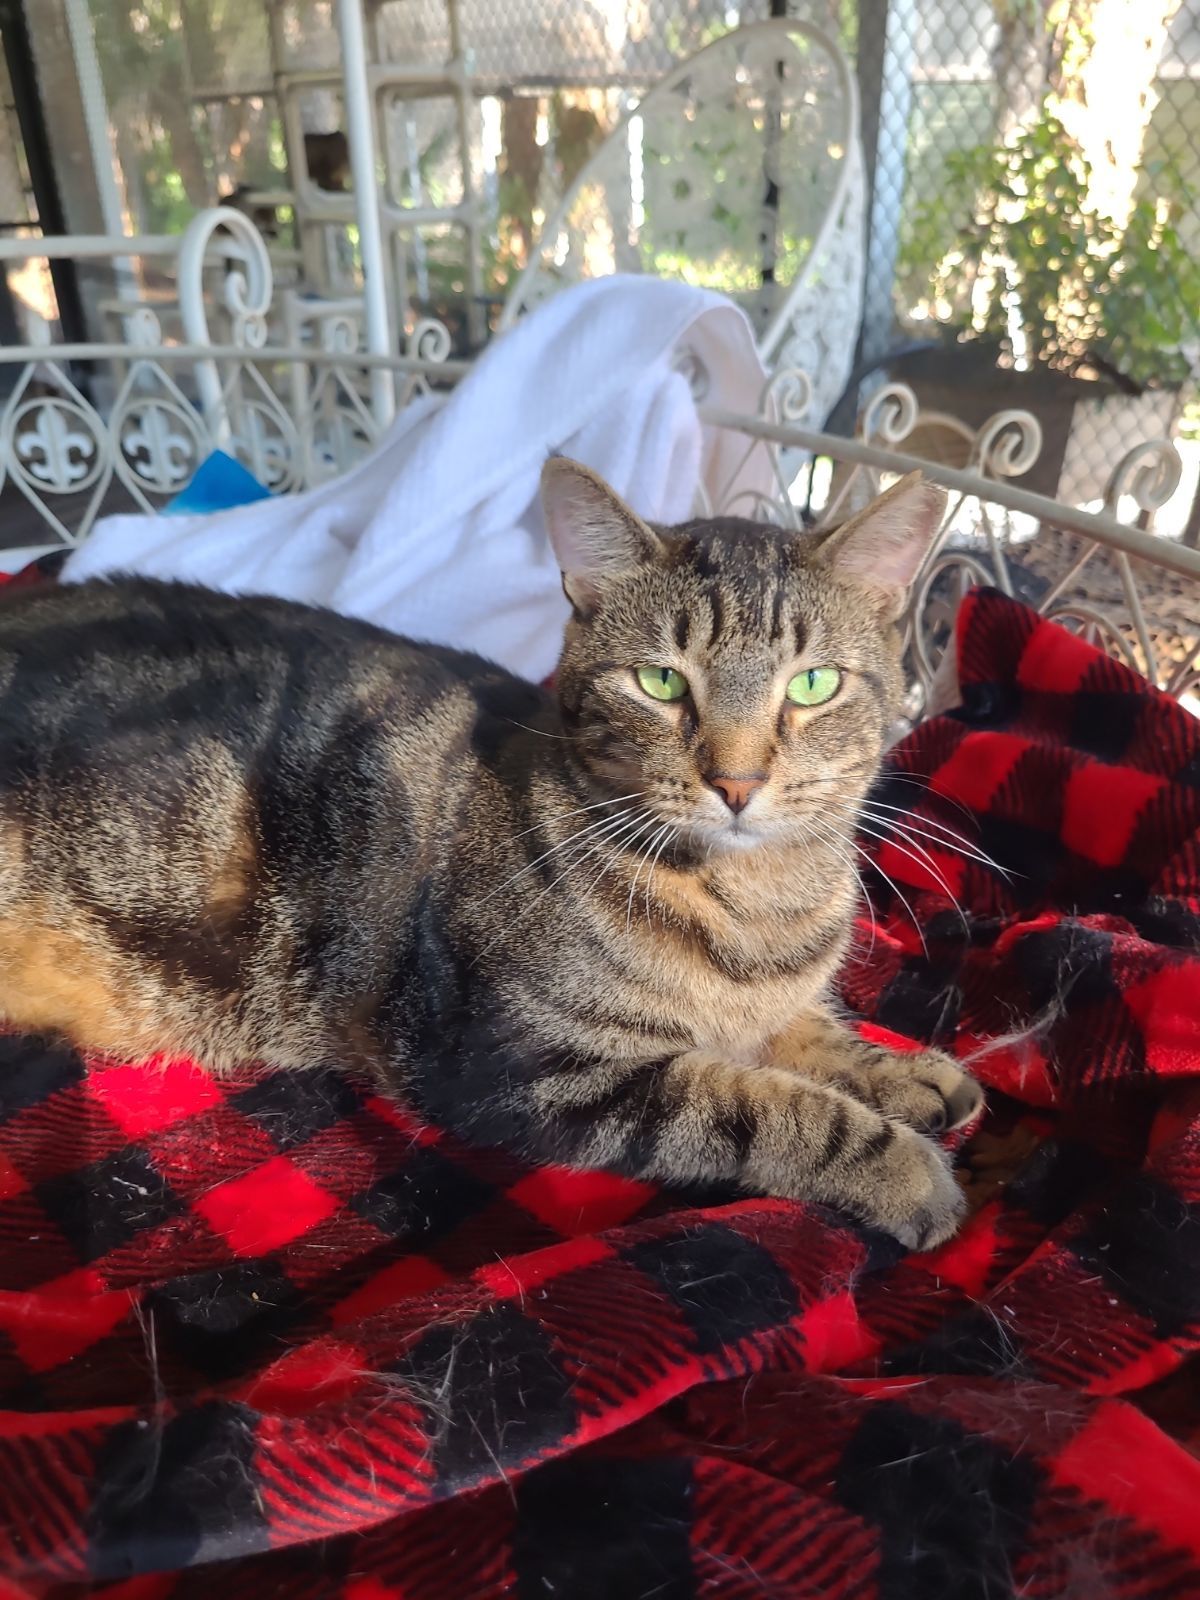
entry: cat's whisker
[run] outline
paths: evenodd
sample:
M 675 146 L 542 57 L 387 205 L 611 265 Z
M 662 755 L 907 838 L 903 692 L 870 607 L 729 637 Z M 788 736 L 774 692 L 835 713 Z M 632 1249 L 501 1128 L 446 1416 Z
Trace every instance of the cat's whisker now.
M 919 821 L 913 819 L 912 814 L 904 808 L 869 799 L 864 806 L 863 814 L 868 815 L 872 812 L 885 811 L 909 819 L 901 823 L 884 823 L 882 816 L 874 818 L 881 824 L 918 833 L 936 843 L 941 844 L 945 835 L 944 847 L 994 870 L 1011 883 L 1013 875 L 991 856 L 954 829 L 936 819 L 922 815 Z
M 904 808 L 867 798 L 862 800 L 844 793 L 825 791 L 828 797 L 853 806 L 859 816 L 867 818 L 890 831 L 919 835 L 931 843 L 989 868 L 1011 883 L 1013 875 L 997 861 L 975 844 L 940 820 L 922 815 L 919 820 L 914 819 L 911 812 Z M 872 813 L 885 811 L 907 820 L 900 822 Z M 823 792 L 818 784 L 805 791 L 810 794 Z
M 867 801 L 858 814 L 887 830 L 901 835 L 916 845 L 916 836 L 950 853 L 973 861 L 997 873 L 1008 882 L 1012 881 L 1011 874 L 998 862 L 955 831 L 932 819 L 912 820 L 910 813 L 901 808 L 888 808 L 896 813 L 895 818 L 878 814 L 878 802 Z
M 863 858 L 889 885 L 903 906 L 917 933 L 924 955 L 928 958 L 928 946 L 923 929 L 910 903 L 897 884 L 861 847 L 856 846 Z
M 590 836 L 602 833 L 623 820 L 629 813 L 621 813 L 616 816 L 609 816 L 575 830 L 567 839 L 559 842 L 511 875 L 486 897 L 477 903 L 481 906 L 487 904 L 506 889 L 533 871 L 544 861 L 573 845 L 581 843 Z
M 1012 876 L 1006 869 L 988 855 L 971 847 L 966 841 L 956 842 L 961 836 L 949 836 L 934 832 L 922 825 L 885 818 L 867 810 L 862 813 L 882 827 L 906 837 L 912 842 L 919 838 L 946 852 L 977 863 L 996 873 L 1011 884 Z
M 572 736 L 550 732 L 530 726 L 511 718 L 503 718 L 505 722 L 512 726 L 544 738 L 566 742 L 572 742 Z
M 601 876 L 615 858 L 620 849 L 627 847 L 630 839 L 636 838 L 643 828 L 653 825 L 655 818 L 637 814 L 605 819 L 604 825 L 597 825 L 580 831 L 572 840 L 578 841 L 578 849 L 568 862 L 565 870 L 518 912 L 509 927 L 524 919 L 574 870 L 603 849 L 613 846 L 613 854 L 597 876 Z M 497 938 L 484 947 L 475 957 L 473 966 L 499 942 Z M 592 836 L 585 848 L 584 835 Z
M 639 824 L 626 829 L 619 827 L 593 840 L 589 847 L 570 861 L 564 871 L 547 886 L 539 900 L 585 861 L 606 850 L 611 852 L 598 877 L 613 864 L 621 851 L 630 847 L 631 841 L 638 838 L 645 827 L 652 826 L 656 819 L 652 816 L 646 817 L 636 813 L 628 822 Z
M 607 871 L 615 869 L 622 853 L 634 850 L 638 853 L 635 858 L 640 860 L 644 835 L 655 828 L 658 818 L 650 814 L 640 820 L 639 826 L 613 840 L 611 851 L 588 886 L 587 893 Z M 657 832 L 653 832 L 651 838 L 657 838 Z M 611 841 L 605 841 L 606 846 Z
M 632 907 L 638 877 L 644 858 L 643 847 L 640 845 L 635 862 L 635 868 L 630 883 L 626 912 L 626 932 L 629 933 L 631 929 Z M 657 830 L 651 836 L 644 848 L 649 847 L 657 836 Z
M 936 857 L 918 840 L 899 828 L 890 827 L 885 823 L 878 824 L 884 831 L 876 833 L 860 819 L 860 830 L 868 836 L 890 845 L 911 859 L 918 860 L 936 880 L 940 888 L 962 913 L 959 903 Z
M 826 844 L 854 876 L 862 899 L 867 909 L 872 924 L 872 942 L 871 949 L 873 950 L 878 927 L 873 905 L 862 875 L 849 850 L 844 847 L 846 841 L 832 829 L 828 829 L 825 835 Z
M 604 861 L 583 892 L 585 897 L 606 873 L 615 869 L 622 851 L 631 850 L 645 829 L 652 828 L 658 819 L 651 814 L 641 815 L 639 827 L 612 842 L 611 852 Z
M 817 836 L 838 858 L 855 878 L 861 899 L 866 908 L 871 923 L 871 942 L 866 958 L 869 961 L 875 947 L 878 928 L 873 906 L 861 874 L 851 856 L 841 848 L 841 843 L 831 832 L 822 830 L 813 823 Z
M 968 919 L 945 877 L 941 872 L 931 854 L 915 840 L 908 838 L 907 843 L 911 849 L 900 843 L 894 835 L 898 829 L 886 819 L 871 818 L 889 831 L 880 832 L 868 825 L 864 817 L 870 814 L 863 810 L 856 819 L 856 829 L 883 844 L 888 844 L 919 866 L 923 867 L 933 876 L 956 911 L 965 929 L 970 929 Z M 872 857 L 855 844 L 855 848 L 889 884 L 905 906 L 919 933 L 923 947 L 928 953 L 923 932 L 911 907 L 895 882 Z
M 904 907 L 917 932 L 924 954 L 928 957 L 928 947 L 923 929 L 911 905 L 896 883 L 879 865 L 862 846 L 853 841 L 849 841 L 853 849 L 860 855 L 867 866 L 877 872 L 891 888 L 896 897 Z
M 905 783 L 918 788 L 925 794 L 933 794 L 941 802 L 954 808 L 969 821 L 977 821 L 976 814 L 969 807 L 938 790 L 933 790 L 928 779 L 897 771 L 885 769 L 878 777 L 879 784 Z
M 626 926 L 628 931 L 631 926 L 633 900 L 639 878 L 650 852 L 654 847 L 659 838 L 669 831 L 671 824 L 663 823 L 640 852 L 638 863 L 631 882 L 627 910 Z
M 646 915 L 648 924 L 652 920 L 651 901 L 650 897 L 653 878 L 659 859 L 664 849 L 668 847 L 680 831 L 678 825 L 670 825 L 670 830 L 664 840 L 659 845 L 651 861 L 645 889 L 645 903 Z
M 603 800 L 557 814 L 513 835 L 514 840 L 525 837 L 530 833 L 543 829 L 550 823 L 561 822 L 571 817 L 643 797 L 647 791 L 642 790 L 626 795 Z
M 872 956 L 877 941 L 878 925 L 873 906 L 861 875 L 856 866 L 851 864 L 850 868 L 857 882 L 861 899 L 866 909 L 870 923 L 871 936 L 870 943 L 865 959 L 868 963 Z
M 866 835 L 896 850 L 920 867 L 924 867 L 935 879 L 940 888 L 953 905 L 965 929 L 969 930 L 970 925 L 966 915 L 946 879 L 937 866 L 932 856 L 921 846 L 912 841 L 913 850 L 899 843 L 893 834 L 877 831 L 864 824 L 860 817 L 859 828 Z
M 928 848 L 907 832 L 903 826 L 888 819 L 878 817 L 868 809 L 863 809 L 857 819 L 857 827 L 860 832 L 894 848 L 925 867 L 936 878 L 947 894 L 951 892 L 937 861 Z

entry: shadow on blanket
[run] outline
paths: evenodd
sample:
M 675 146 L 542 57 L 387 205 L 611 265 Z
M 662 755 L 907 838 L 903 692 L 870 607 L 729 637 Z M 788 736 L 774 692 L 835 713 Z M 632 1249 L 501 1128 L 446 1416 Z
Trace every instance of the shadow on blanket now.
M 995 593 L 970 598 L 959 625 L 963 709 L 923 726 L 899 749 L 881 798 L 915 827 L 935 862 L 886 844 L 867 878 L 875 909 L 844 982 L 847 999 L 872 1025 L 972 1053 L 992 1093 L 988 1120 L 963 1157 L 975 1207 L 962 1236 L 936 1255 L 907 1259 L 817 1209 L 759 1199 L 715 1204 L 593 1175 L 523 1170 L 505 1156 L 465 1151 L 336 1076 L 253 1073 L 219 1085 L 180 1061 L 158 1068 L 84 1062 L 41 1041 L 0 1039 L 0 1588 L 0 1595 L 410 1600 L 850 1596 L 891 1600 L 1200 1595 L 1200 1423 L 1191 1368 L 1200 1316 L 1200 723 L 1076 638 Z M 1012 871 L 1011 882 L 938 846 L 939 822 L 959 828 Z

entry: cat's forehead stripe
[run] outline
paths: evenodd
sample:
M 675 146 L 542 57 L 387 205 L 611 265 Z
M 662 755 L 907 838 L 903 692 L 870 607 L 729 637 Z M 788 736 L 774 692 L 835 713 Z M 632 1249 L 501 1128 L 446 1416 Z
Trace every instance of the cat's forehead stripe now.
M 783 623 L 786 594 L 783 584 L 777 583 L 772 601 L 771 621 L 769 631 L 769 638 L 772 643 L 777 643 L 781 641 L 783 636 Z
M 722 633 L 725 619 L 725 610 L 720 587 L 714 583 L 706 590 L 706 596 L 711 612 L 711 626 L 708 644 L 710 649 L 716 644 Z
M 758 636 L 777 646 L 787 642 L 798 656 L 810 641 L 806 618 L 798 612 L 791 553 L 792 535 L 777 534 L 759 525 L 734 522 L 689 529 L 677 544 L 679 564 L 702 582 L 698 600 L 675 616 L 674 637 L 680 651 L 699 642 L 692 628 L 693 620 L 703 629 L 708 622 L 707 649 L 744 648 L 746 635 Z

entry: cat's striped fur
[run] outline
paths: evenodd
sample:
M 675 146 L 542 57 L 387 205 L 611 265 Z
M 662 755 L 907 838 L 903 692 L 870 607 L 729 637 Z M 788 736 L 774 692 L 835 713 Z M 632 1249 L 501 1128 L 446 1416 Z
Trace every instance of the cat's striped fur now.
M 967 1117 L 979 1102 L 975 1084 L 939 1053 L 899 1057 L 860 1043 L 829 1009 L 829 984 L 848 944 L 856 885 L 846 837 L 877 768 L 900 680 L 893 614 L 936 520 L 936 495 L 913 480 L 825 543 L 731 520 L 651 531 L 585 470 L 557 461 L 546 472 L 546 514 L 574 607 L 554 697 L 473 656 L 401 641 L 369 626 L 292 604 L 128 579 L 13 597 L 0 606 L 0 1010 L 13 1026 L 61 1032 L 81 1045 L 125 1055 L 188 1051 L 217 1069 L 248 1058 L 295 1066 L 328 1061 L 368 1069 L 432 1120 L 471 1140 L 504 1143 L 525 1154 L 673 1182 L 716 1181 L 834 1204 L 916 1246 L 946 1238 L 962 1209 L 947 1161 L 926 1133 Z M 826 707 L 791 707 L 780 688 L 802 666 L 838 665 L 843 687 Z M 644 663 L 677 667 L 692 690 L 674 705 L 649 699 L 633 674 Z M 722 773 L 765 780 L 736 816 L 710 779 Z

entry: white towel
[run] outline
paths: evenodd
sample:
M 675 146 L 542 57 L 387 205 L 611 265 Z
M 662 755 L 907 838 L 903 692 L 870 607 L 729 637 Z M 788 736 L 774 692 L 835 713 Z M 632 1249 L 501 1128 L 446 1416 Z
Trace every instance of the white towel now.
M 210 515 L 126 515 L 103 518 L 64 568 L 66 582 L 120 572 L 189 580 L 234 593 L 264 593 L 319 603 L 418 639 L 472 649 L 532 679 L 544 679 L 556 664 L 567 609 L 537 500 L 540 468 L 554 450 L 578 459 L 603 475 L 642 517 L 667 524 L 690 517 L 699 483 L 714 497 L 735 488 L 770 493 L 770 467 L 762 449 L 747 453 L 747 440 L 701 426 L 689 384 L 674 366 L 683 351 L 701 363 L 711 404 L 753 414 L 765 377 L 748 322 L 736 306 L 714 293 L 650 277 L 617 276 L 581 284 L 550 299 L 489 347 L 448 398 L 426 398 L 407 407 L 368 457 L 346 474 L 311 491 Z

